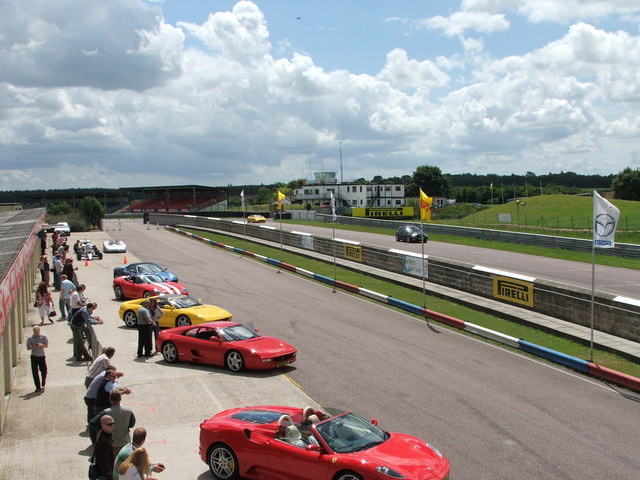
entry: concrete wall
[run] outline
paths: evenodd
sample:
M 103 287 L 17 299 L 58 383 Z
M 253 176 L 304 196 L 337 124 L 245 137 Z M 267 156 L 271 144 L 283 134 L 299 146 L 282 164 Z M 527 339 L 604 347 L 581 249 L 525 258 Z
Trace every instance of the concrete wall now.
M 521 305 L 517 302 L 506 300 L 494 294 L 497 278 L 504 277 L 504 273 L 461 262 L 429 256 L 427 274 L 428 281 L 476 295 L 518 306 L 584 326 L 591 326 L 591 291 L 542 279 L 528 279 L 524 277 L 514 277 L 510 279 L 517 285 L 531 289 L 531 306 Z M 407 255 L 396 253 L 377 246 L 361 244 L 357 247 L 326 237 L 301 235 L 288 230 L 266 228 L 250 224 L 246 225 L 227 220 L 186 215 L 150 214 L 150 223 L 161 225 L 181 225 L 214 229 L 239 235 L 244 235 L 297 248 L 352 261 L 355 266 L 359 263 L 396 273 L 414 276 L 406 272 Z M 594 306 L 594 329 L 635 341 L 640 341 L 640 302 L 622 298 L 596 291 Z M 354 250 L 360 254 L 360 258 L 355 258 Z

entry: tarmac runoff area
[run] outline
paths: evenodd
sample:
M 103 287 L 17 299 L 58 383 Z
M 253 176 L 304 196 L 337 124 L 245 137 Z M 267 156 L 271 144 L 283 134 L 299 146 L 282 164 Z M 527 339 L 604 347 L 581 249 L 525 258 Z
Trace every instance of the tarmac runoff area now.
M 132 394 L 124 396 L 122 404 L 131 408 L 137 419 L 136 426 L 146 427 L 148 433 L 145 447 L 149 450 L 152 461 L 165 463 L 166 471 L 158 475 L 161 480 L 211 478 L 207 465 L 201 461 L 198 452 L 200 423 L 221 410 L 238 406 L 272 404 L 320 407 L 288 378 L 284 371 L 233 374 L 221 368 L 187 364 L 167 366 L 160 355 L 136 360 L 137 334 L 135 329 L 126 328 L 118 316 L 120 302 L 115 301 L 112 288 L 113 268 L 123 263 L 125 256 L 128 263 L 139 261 L 130 251 L 124 254 L 105 254 L 103 259 L 85 263 L 76 261 L 78 280 L 86 285 L 86 294 L 90 301 L 99 303 L 95 313 L 106 322 L 94 328 L 102 345 L 117 348 L 112 363 L 125 374 L 120 384 L 131 388 Z M 85 391 L 84 382 L 88 362 L 75 362 L 72 353 L 71 331 L 65 320 L 45 323 L 40 332 L 48 337 L 49 346 L 46 352 L 48 371 L 46 390 L 36 394 L 30 367 L 30 353 L 25 347 L 26 338 L 32 334 L 32 326 L 41 322 L 37 311 L 31 307 L 23 336 L 12 394 L 4 399 L 7 404 L 7 418 L 0 442 L 0 479 L 35 478 L 39 480 L 69 478 L 86 478 L 92 449 L 86 425 L 86 407 L 83 400 Z M 87 234 L 72 234 L 69 241 L 73 244 L 77 239 L 89 239 L 101 247 L 104 240 L 110 238 L 108 232 L 91 232 Z M 57 309 L 58 293 L 51 294 Z

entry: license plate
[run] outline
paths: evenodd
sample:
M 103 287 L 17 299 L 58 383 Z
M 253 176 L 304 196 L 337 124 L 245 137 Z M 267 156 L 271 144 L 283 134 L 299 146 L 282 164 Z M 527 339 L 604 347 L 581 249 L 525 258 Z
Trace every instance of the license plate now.
M 282 367 L 288 365 L 289 362 L 285 361 L 281 362 L 278 362 L 276 365 L 276 367 Z

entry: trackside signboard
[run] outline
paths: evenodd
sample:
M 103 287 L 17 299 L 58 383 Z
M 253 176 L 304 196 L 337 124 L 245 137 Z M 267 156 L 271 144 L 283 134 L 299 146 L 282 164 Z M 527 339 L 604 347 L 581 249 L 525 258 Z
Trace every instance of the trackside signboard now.
M 519 280 L 513 278 L 501 276 L 493 276 L 493 294 L 495 298 L 531 307 L 535 306 L 533 297 L 534 289 L 534 284 L 530 282 Z
M 392 218 L 413 217 L 414 213 L 414 207 L 366 207 L 364 208 L 352 208 L 351 211 L 353 217 L 362 217 L 385 218 Z

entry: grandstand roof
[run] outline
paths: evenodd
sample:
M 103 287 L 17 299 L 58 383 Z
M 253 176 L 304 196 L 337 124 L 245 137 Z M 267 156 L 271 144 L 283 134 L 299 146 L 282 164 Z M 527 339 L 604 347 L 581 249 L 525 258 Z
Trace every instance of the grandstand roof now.
M 156 186 L 134 187 L 121 187 L 120 190 L 129 191 L 143 191 L 147 192 L 152 191 L 161 191 L 174 190 L 178 191 L 181 190 L 185 190 L 194 191 L 192 190 L 207 191 L 214 192 L 224 190 L 228 190 L 224 187 L 215 187 L 199 185 L 164 185 L 162 186 Z

